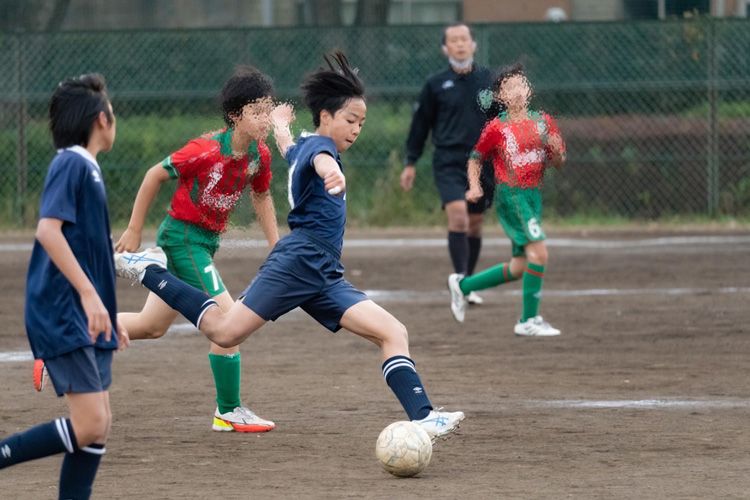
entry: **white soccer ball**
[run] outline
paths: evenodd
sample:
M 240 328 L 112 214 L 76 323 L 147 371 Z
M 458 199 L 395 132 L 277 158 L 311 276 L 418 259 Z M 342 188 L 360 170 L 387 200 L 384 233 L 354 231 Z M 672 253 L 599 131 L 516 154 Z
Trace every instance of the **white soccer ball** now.
M 429 464 L 432 454 L 432 442 L 426 431 L 419 425 L 409 421 L 397 421 L 387 426 L 380 434 L 377 440 L 375 449 L 376 455 L 385 470 L 396 476 L 403 477 L 410 477 L 419 473 Z

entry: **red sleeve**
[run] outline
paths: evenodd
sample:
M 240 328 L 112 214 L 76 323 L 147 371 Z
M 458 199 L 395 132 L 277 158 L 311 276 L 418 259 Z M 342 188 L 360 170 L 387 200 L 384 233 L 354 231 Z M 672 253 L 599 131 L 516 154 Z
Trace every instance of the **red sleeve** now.
M 211 149 L 216 147 L 212 142 L 204 139 L 195 139 L 190 141 L 180 149 L 176 151 L 162 161 L 162 166 L 168 171 L 171 178 L 177 178 L 194 177 L 203 163 L 203 160 L 211 153 Z
M 252 190 L 257 193 L 262 193 L 269 190 L 272 177 L 271 166 L 271 152 L 265 142 L 259 142 L 258 147 L 260 162 L 259 170 L 253 177 L 251 181 Z
M 496 118 L 488 123 L 483 129 L 479 138 L 471 153 L 471 157 L 483 160 L 490 156 L 492 152 L 498 149 L 504 143 L 503 136 L 501 132 L 501 122 Z
M 554 135 L 558 135 L 562 138 L 560 131 L 555 119 L 549 115 L 545 113 L 543 116 L 547 127 L 547 136 L 548 138 Z M 551 153 L 548 143 L 547 145 L 546 143 L 545 148 L 548 157 L 550 157 Z M 564 154 L 566 151 L 566 146 L 564 140 L 562 142 L 562 153 Z
M 549 115 L 545 113 L 543 116 L 547 126 L 548 130 L 548 135 L 560 135 L 560 131 L 557 124 L 555 119 Z

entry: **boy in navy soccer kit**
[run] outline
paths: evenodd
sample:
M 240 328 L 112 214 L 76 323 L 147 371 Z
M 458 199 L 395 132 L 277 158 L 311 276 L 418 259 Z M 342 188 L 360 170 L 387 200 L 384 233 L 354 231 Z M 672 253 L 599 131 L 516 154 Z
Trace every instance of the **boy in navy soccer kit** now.
M 185 284 L 167 272 L 163 254 L 158 248 L 139 253 L 115 254 L 117 274 L 136 279 L 181 313 L 214 342 L 223 346 L 233 346 L 243 341 L 264 324 L 299 306 L 332 332 L 344 328 L 378 345 L 381 350 L 383 376 L 411 420 L 416 421 L 434 438 L 454 431 L 464 417 L 463 412 L 442 412 L 434 410 L 409 355 L 407 331 L 403 324 L 344 279 L 340 258 L 346 218 L 346 184 L 339 153 L 345 151 L 356 141 L 365 119 L 366 111 L 363 85 L 342 54 L 337 52 L 334 64 L 326 58 L 329 68 L 316 71 L 305 79 L 302 88 L 305 103 L 312 113 L 316 133 L 301 137 L 295 145 L 288 127 L 292 117 L 291 107 L 279 107 L 272 115 L 277 143 L 282 154 L 290 164 L 289 181 L 290 214 L 287 220 L 292 231 L 276 245 L 239 301 L 226 313 L 222 312 L 207 295 Z
M 85 75 L 60 83 L 51 100 L 49 114 L 54 143 L 60 150 L 50 165 L 41 199 L 40 216 L 27 278 L 25 316 L 27 332 L 34 357 L 44 360 L 57 395 L 66 396 L 71 418 L 60 418 L 0 440 L 0 469 L 22 462 L 65 452 L 59 482 L 59 497 L 66 499 L 89 498 L 111 423 L 108 389 L 111 383 L 111 366 L 113 350 L 128 344 L 127 333 L 116 327 L 115 275 L 106 194 L 101 170 L 96 159 L 97 153 L 111 149 L 116 133 L 114 116 L 102 75 Z

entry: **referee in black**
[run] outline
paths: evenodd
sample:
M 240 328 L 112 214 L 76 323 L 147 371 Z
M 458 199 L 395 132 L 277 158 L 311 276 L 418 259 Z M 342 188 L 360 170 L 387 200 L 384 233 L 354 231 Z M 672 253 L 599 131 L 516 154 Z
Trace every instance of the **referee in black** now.
M 432 130 L 432 141 L 435 147 L 433 162 L 433 174 L 447 218 L 449 251 L 455 273 L 469 275 L 473 273 L 481 250 L 483 214 L 491 206 L 494 193 L 494 176 L 490 168 L 484 167 L 482 175 L 484 197 L 475 203 L 467 203 L 465 194 L 468 187 L 467 176 L 467 163 L 468 157 L 479 136 L 487 118 L 480 104 L 482 96 L 491 97 L 492 74 L 488 69 L 474 64 L 473 57 L 477 46 L 469 27 L 461 23 L 445 27 L 442 39 L 442 50 L 449 63 L 449 68 L 430 76 L 422 90 L 413 116 L 406 146 L 406 164 L 399 180 L 404 191 L 411 191 L 416 175 L 415 164 L 422 154 L 427 137 Z M 467 297 L 468 303 L 481 304 L 483 299 L 473 292 Z

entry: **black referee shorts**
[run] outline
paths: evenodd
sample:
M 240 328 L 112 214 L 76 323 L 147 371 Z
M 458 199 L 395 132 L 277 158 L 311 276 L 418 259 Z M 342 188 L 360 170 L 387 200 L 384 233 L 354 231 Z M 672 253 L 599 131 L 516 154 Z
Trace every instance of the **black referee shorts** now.
M 467 163 L 467 154 L 438 155 L 437 150 L 433 164 L 433 175 L 437 189 L 440 195 L 442 207 L 451 202 L 459 200 L 465 200 L 465 195 L 468 188 Z M 483 191 L 483 197 L 475 203 L 468 202 L 468 211 L 473 214 L 482 213 L 491 207 L 493 202 L 495 187 L 494 172 L 491 164 L 487 163 L 482 168 L 480 180 Z

